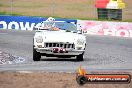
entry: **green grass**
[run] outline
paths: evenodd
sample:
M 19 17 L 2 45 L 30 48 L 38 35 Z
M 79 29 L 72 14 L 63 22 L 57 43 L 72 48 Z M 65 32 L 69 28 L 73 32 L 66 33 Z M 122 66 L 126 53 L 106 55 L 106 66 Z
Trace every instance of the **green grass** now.
M 119 22 L 121 21 L 115 20 L 110 20 L 104 19 L 90 18 L 83 18 L 79 17 L 79 18 L 72 17 L 67 19 L 74 19 L 85 20 L 89 20 L 102 21 L 110 21 Z M 26 15 L 22 15 L 17 13 L 11 13 L 13 14 L 5 12 L 0 12 L 0 15 L 6 15 L 19 16 L 24 16 Z M 56 18 L 62 18 L 64 17 L 55 16 L 50 16 L 52 15 L 47 16 L 43 16 L 39 15 L 41 16 L 31 16 L 34 17 L 42 17 L 46 18 L 51 17 L 49 16 Z M 132 22 L 131 18 L 130 20 L 124 20 L 120 22 Z M 63 18 L 66 19 L 68 18 Z M 30 16 L 29 14 L 28 16 Z
M 17 13 L 13 13 L 5 12 L 0 12 L 0 15 L 7 15 L 18 16 L 23 16 Z
M 77 0 L 77 1 L 78 2 L 74 1 L 67 2 L 67 0 L 62 1 L 60 0 L 56 1 L 54 0 L 54 3 L 52 1 L 48 0 L 37 0 L 37 1 L 35 0 L 31 1 L 33 0 L 28 0 L 28 2 L 24 0 L 19 0 L 13 1 L 13 5 L 12 3 L 13 9 L 13 13 L 10 12 L 11 8 L 11 2 L 7 3 L 6 2 L 5 4 L 6 0 L 2 0 L 1 3 L 2 3 L 1 5 L 2 9 L 0 10 L 0 14 L 5 15 L 19 15 L 32 16 L 36 16 L 47 17 L 51 16 L 59 18 L 65 18 L 82 19 L 91 19 L 89 18 L 84 18 L 87 17 L 87 13 L 85 16 L 85 12 L 87 12 L 88 6 L 89 6 L 94 2 L 91 0 L 85 1 L 85 3 L 82 1 Z M 54 14 L 52 13 L 53 9 L 54 8 Z M 54 4 L 54 6 L 52 5 Z M 83 17 L 82 15 L 83 13 Z
M 72 19 L 89 20 L 106 21 L 114 21 L 112 20 L 98 20 L 97 17 L 97 12 L 95 10 L 97 9 L 94 6 L 95 0 L 77 0 L 75 1 L 69 0 L 71 2 L 68 2 L 68 0 L 56 0 L 56 1 L 54 0 L 54 3 L 52 1 L 48 0 L 27 0 L 29 1 L 23 0 L 13 0 L 12 7 L 13 5 L 13 11 L 11 14 L 11 2 L 7 0 L 1 0 L 0 3 L 0 15 L 5 15 L 22 16 L 28 16 L 39 17 L 37 16 L 43 17 L 47 17 L 51 16 L 57 18 L 67 18 Z M 128 4 L 132 2 L 131 0 L 125 0 L 127 4 L 127 8 L 123 11 L 124 13 L 123 17 L 123 21 L 121 22 L 132 22 L 132 15 L 131 4 Z M 54 14 L 53 15 L 52 11 L 54 7 Z M 54 4 L 54 6 L 52 5 Z

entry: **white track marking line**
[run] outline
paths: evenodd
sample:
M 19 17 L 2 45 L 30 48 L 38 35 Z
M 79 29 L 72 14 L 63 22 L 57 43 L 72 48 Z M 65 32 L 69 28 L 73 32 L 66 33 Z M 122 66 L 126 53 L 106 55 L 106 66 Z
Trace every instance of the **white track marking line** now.
M 9 33 L 0 33 L 1 35 L 5 35 Z
M 18 71 L 16 72 L 23 73 L 34 73 L 31 71 Z

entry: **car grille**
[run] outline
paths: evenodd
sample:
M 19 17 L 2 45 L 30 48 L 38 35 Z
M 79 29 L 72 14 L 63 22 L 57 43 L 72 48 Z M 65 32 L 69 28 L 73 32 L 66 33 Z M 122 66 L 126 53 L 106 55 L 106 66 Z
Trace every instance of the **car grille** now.
M 74 48 L 74 44 L 68 43 L 46 43 L 44 44 L 45 48 L 51 47 L 55 47 L 68 48 Z

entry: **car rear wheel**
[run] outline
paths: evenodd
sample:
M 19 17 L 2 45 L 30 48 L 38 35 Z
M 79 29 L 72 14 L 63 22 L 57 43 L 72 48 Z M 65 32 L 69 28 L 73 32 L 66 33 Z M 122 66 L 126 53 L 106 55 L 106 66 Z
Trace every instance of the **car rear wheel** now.
M 83 53 L 79 55 L 77 57 L 76 55 L 76 60 L 79 61 L 83 61 L 85 59 L 83 57 L 84 53 Z
M 40 61 L 41 57 L 41 54 L 38 52 L 33 48 L 33 60 L 36 61 Z

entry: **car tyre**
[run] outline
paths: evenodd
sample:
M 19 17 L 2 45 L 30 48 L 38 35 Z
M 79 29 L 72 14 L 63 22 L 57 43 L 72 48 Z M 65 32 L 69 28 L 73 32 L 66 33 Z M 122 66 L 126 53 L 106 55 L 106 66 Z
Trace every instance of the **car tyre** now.
M 83 57 L 84 53 L 81 54 L 76 57 L 77 62 L 78 61 L 83 61 L 85 59 Z
M 40 61 L 41 56 L 42 55 L 38 52 L 33 48 L 33 60 L 36 61 Z

